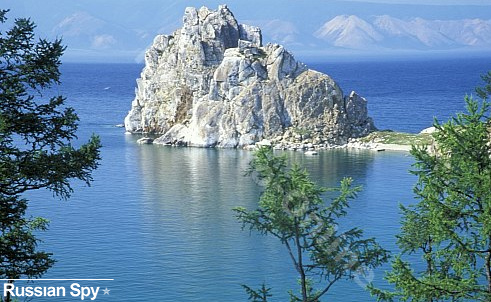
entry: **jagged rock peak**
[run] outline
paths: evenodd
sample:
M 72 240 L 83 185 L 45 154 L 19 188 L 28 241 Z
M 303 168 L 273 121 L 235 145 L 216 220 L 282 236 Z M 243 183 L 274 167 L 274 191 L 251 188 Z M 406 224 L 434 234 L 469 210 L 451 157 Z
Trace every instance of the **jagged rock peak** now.
M 137 83 L 136 95 L 125 121 L 126 131 L 134 133 L 153 133 L 162 135 L 153 143 L 209 147 L 242 147 L 252 145 L 264 139 L 270 139 L 278 145 L 298 142 L 319 146 L 323 146 L 346 143 L 349 138 L 362 136 L 374 129 L 373 123 L 367 114 L 366 100 L 354 93 L 344 97 L 340 88 L 329 76 L 309 69 L 293 57 L 283 46 L 275 44 L 262 45 L 261 30 L 257 27 L 239 24 L 227 6 L 221 5 L 214 11 L 204 7 L 198 9 L 190 7 L 186 8 L 183 19 L 183 27 L 170 35 L 158 35 L 145 55 L 145 66 Z

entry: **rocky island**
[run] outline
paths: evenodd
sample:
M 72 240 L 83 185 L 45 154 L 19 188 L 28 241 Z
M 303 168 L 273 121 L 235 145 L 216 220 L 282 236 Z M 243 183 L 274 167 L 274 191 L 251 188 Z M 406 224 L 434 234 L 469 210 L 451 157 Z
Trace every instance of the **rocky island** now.
M 145 66 L 137 83 L 136 95 L 124 124 L 127 132 L 159 135 L 152 143 L 171 145 L 207 147 L 244 148 L 260 144 L 268 144 L 280 149 L 320 149 L 347 144 L 350 139 L 366 136 L 375 129 L 372 119 L 368 116 L 366 100 L 353 92 L 346 96 L 332 78 L 327 75 L 310 69 L 305 65 L 295 60 L 294 56 L 281 45 L 273 44 L 262 45 L 261 30 L 257 27 L 240 24 L 225 4 L 215 9 L 186 7 L 183 19 L 183 27 L 168 35 L 158 35 L 145 55 Z

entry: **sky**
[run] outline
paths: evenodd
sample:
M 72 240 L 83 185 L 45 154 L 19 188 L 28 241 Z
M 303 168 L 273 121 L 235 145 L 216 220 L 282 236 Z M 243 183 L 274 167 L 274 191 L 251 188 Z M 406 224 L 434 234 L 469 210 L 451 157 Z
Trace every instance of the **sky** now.
M 40 36 L 48 38 L 62 37 L 68 47 L 65 56 L 66 61 L 103 62 L 130 62 L 141 61 L 144 52 L 157 34 L 168 34 L 180 27 L 184 8 L 188 6 L 216 8 L 220 4 L 226 2 L 239 22 L 263 27 L 265 42 L 287 43 L 287 47 L 301 54 L 315 53 L 328 48 L 328 42 L 317 40 L 312 36 L 324 23 L 339 15 L 355 15 L 370 22 L 375 16 L 386 15 L 405 20 L 417 17 L 430 20 L 449 20 L 472 19 L 491 20 L 491 0 L 332 0 L 252 0 L 206 1 L 194 0 L 190 1 L 142 0 L 2 0 L 0 7 L 12 9 L 8 17 L 30 17 L 38 25 L 37 32 Z
M 373 3 L 396 4 L 400 4 L 423 5 L 463 5 L 461 6 L 470 5 L 482 5 L 487 6 L 485 5 L 491 6 L 491 1 L 487 0 L 470 0 L 466 1 L 458 0 L 414 0 L 410 1 L 406 0 L 345 0 L 347 1 L 358 2 Z

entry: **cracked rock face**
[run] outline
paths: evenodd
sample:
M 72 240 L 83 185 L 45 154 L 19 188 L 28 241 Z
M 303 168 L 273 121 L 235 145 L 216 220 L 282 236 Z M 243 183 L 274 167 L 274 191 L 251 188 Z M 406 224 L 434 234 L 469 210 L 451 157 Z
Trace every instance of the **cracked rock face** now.
M 251 145 L 264 139 L 289 139 L 288 133 L 308 133 L 308 140 L 333 145 L 346 143 L 349 138 L 363 136 L 374 129 L 373 123 L 367 114 L 366 100 L 353 92 L 345 97 L 337 84 L 327 75 L 309 69 L 293 57 L 283 46 L 275 44 L 262 45 L 261 31 L 257 27 L 239 24 L 227 6 L 219 6 L 215 12 L 206 8 L 186 8 L 183 20 L 183 27 L 170 35 L 158 35 L 145 55 L 145 66 L 137 83 L 136 95 L 125 121 L 126 130 L 133 133 L 162 134 L 154 143 L 205 147 L 241 147 Z

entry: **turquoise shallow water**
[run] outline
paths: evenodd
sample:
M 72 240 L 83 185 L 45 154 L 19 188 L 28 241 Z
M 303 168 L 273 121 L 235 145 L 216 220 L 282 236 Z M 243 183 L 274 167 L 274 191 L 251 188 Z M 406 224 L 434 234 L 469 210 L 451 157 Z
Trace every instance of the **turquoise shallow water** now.
M 63 84 L 59 89 L 81 116 L 80 139 L 85 140 L 93 131 L 100 135 L 103 143 L 101 167 L 94 174 L 94 184 L 89 188 L 75 182 L 75 192 L 69 201 L 56 201 L 48 191 L 30 194 L 32 214 L 44 216 L 52 220 L 50 230 L 42 235 L 44 242 L 41 247 L 53 252 L 58 261 L 45 278 L 114 278 L 114 281 L 87 283 L 83 285 L 108 287 L 111 291 L 110 296 L 98 296 L 99 301 L 247 301 L 240 284 L 259 286 L 263 281 L 273 288 L 274 301 L 287 301 L 287 289 L 295 287 L 295 272 L 283 247 L 276 239 L 242 231 L 231 210 L 235 206 L 255 207 L 260 190 L 254 180 L 243 175 L 252 154 L 246 151 L 162 147 L 136 144 L 137 136 L 125 135 L 115 124 L 121 123 L 133 97 L 135 80 L 142 67 L 138 65 L 66 65 L 63 70 Z M 416 179 L 408 173 L 412 160 L 406 153 L 333 150 L 311 158 L 300 153 L 288 153 L 289 157 L 305 166 L 320 185 L 333 187 L 343 176 L 353 177 L 364 189 L 353 203 L 348 217 L 343 222 L 344 227 L 361 226 L 368 236 L 376 236 L 384 247 L 395 250 L 394 238 L 399 224 L 398 203 L 411 203 L 411 189 Z M 445 88 L 426 80 L 428 86 L 420 87 L 420 76 L 429 70 L 444 77 L 449 69 L 466 69 L 468 65 L 456 61 L 444 64 L 427 62 L 419 66 L 408 65 L 400 100 L 391 84 L 385 79 L 384 70 L 372 74 L 377 80 L 370 78 L 363 82 L 359 78 L 378 68 L 393 70 L 394 65 L 361 65 L 358 70 L 352 62 L 341 65 L 321 65 L 327 71 L 336 67 L 335 78 L 346 87 L 358 83 L 371 104 L 371 113 L 383 127 L 396 125 L 408 131 L 427 123 L 427 117 L 435 105 L 427 106 L 427 96 L 443 100 L 436 114 L 447 116 L 462 105 L 463 85 L 472 87 L 478 84 L 475 67 L 470 69 L 464 85 L 460 79 L 447 78 Z M 371 301 L 369 295 L 354 281 L 343 281 L 336 285 L 324 301 Z M 401 114 L 384 112 L 390 102 L 398 104 L 406 113 L 406 120 Z M 374 281 L 380 284 L 384 267 L 373 273 Z M 386 83 L 385 88 L 377 86 L 370 90 L 370 83 Z M 405 100 L 410 94 L 412 102 Z

